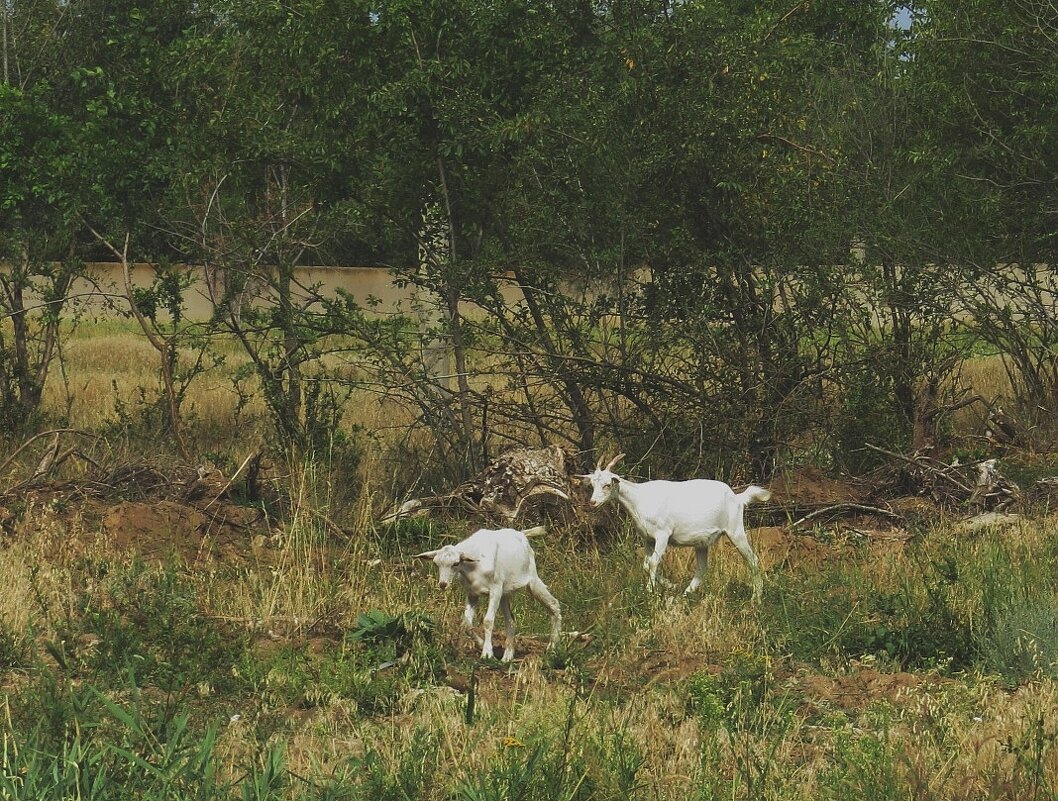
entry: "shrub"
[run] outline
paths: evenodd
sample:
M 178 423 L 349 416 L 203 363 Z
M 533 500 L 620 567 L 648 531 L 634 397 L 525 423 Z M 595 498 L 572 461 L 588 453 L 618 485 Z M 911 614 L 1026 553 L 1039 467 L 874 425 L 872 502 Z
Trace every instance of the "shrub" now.
M 961 606 L 956 590 L 960 583 L 959 567 L 951 558 L 916 563 L 916 568 L 897 589 L 876 586 L 855 564 L 840 565 L 832 570 L 773 582 L 768 602 L 781 612 L 766 619 L 769 634 L 795 658 L 818 663 L 831 657 L 846 660 L 870 655 L 884 657 L 907 667 L 933 667 L 944 664 L 955 670 L 970 666 L 975 657 L 968 610 Z
M 1013 686 L 1032 676 L 1058 677 L 1058 597 L 1055 593 L 1049 566 L 1037 560 L 1016 558 L 1007 548 L 991 548 L 979 558 L 981 591 L 981 624 L 975 629 L 973 640 L 981 667 L 1000 676 L 1007 685 Z
M 245 638 L 217 621 L 206 618 L 197 607 L 195 588 L 172 565 L 159 570 L 137 563 L 112 577 L 103 604 L 88 598 L 82 619 L 76 623 L 82 632 L 94 634 L 99 644 L 83 656 L 86 666 L 105 684 L 132 670 L 140 683 L 151 683 L 168 690 L 178 690 L 208 681 L 221 690 L 232 683 L 231 666 L 235 664 L 245 646 Z
M 357 627 L 331 649 L 313 649 L 305 644 L 287 646 L 263 658 L 247 653 L 236 670 L 250 688 L 274 706 L 299 705 L 305 707 L 324 706 L 336 699 L 353 700 L 363 715 L 383 715 L 396 711 L 401 699 L 411 687 L 436 681 L 442 674 L 443 657 L 434 641 L 435 622 L 428 616 L 414 612 L 406 612 L 395 616 L 376 610 L 360 615 Z

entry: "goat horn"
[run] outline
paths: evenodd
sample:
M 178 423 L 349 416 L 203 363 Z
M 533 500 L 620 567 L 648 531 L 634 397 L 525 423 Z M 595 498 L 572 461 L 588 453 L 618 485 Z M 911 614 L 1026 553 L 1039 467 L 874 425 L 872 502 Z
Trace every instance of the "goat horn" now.
M 606 466 L 604 469 L 608 471 L 612 469 L 620 460 L 624 458 L 625 454 L 621 453 L 613 458 Z

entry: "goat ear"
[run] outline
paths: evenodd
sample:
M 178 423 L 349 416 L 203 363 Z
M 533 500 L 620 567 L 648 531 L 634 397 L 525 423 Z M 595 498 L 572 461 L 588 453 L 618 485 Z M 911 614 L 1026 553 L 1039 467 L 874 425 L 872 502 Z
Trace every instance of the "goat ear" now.
M 574 474 L 573 477 L 582 481 L 587 482 L 592 478 L 592 474 Z
M 422 559 L 427 560 L 433 560 L 439 551 L 439 549 L 434 550 L 416 554 L 414 558 Z
M 478 557 L 461 552 L 460 555 L 460 562 L 478 563 Z

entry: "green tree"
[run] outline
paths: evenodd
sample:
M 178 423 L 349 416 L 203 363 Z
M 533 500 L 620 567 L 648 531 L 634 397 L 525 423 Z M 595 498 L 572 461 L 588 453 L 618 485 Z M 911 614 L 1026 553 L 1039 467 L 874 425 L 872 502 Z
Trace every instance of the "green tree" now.
M 1054 265 L 1058 260 L 1054 191 L 1058 173 L 1058 127 L 1051 98 L 1058 81 L 1058 12 L 1052 3 L 1041 0 L 1012 4 L 980 0 L 958 3 L 931 0 L 922 4 L 912 43 L 912 78 L 930 100 L 928 125 L 934 144 L 934 156 L 946 164 L 952 194 L 960 191 L 974 200 L 935 230 L 939 259 L 958 266 L 963 278 L 963 297 L 981 337 L 1002 352 L 1023 412 L 1031 422 L 1049 422 L 1058 406 L 1058 331 L 1054 293 Z
M 83 141 L 77 123 L 55 100 L 51 83 L 66 76 L 56 75 L 46 53 L 58 37 L 63 11 L 56 5 L 48 3 L 4 3 L 3 8 L 3 71 L 0 86 L 0 265 L 0 396 L 0 420 L 8 431 L 22 429 L 37 418 L 48 373 L 59 350 L 60 323 L 72 281 L 79 270 L 77 247 L 78 216 L 93 201 L 93 184 L 77 146 Z
M 248 356 L 276 429 L 284 441 L 301 448 L 324 443 L 340 416 L 340 400 L 319 367 L 325 354 L 335 347 L 329 338 L 343 330 L 348 305 L 315 297 L 311 287 L 296 287 L 295 267 L 322 258 L 359 222 L 358 192 L 351 190 L 361 176 L 362 148 L 356 137 L 363 93 L 357 89 L 374 71 L 369 8 L 323 1 L 294 4 L 219 2 L 207 9 L 213 24 L 171 55 L 165 77 L 174 119 L 169 171 L 171 183 L 156 212 L 172 248 L 191 262 L 202 264 L 215 291 L 214 325 L 235 337 Z

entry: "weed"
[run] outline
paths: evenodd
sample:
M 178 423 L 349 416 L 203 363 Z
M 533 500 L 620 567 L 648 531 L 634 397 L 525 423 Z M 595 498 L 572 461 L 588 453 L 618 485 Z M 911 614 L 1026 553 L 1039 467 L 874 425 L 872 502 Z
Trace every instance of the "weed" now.
M 376 610 L 360 615 L 357 627 L 331 649 L 311 649 L 308 644 L 287 646 L 262 659 L 246 654 L 235 670 L 250 689 L 274 707 L 290 706 L 321 707 L 340 699 L 354 701 L 361 714 L 370 716 L 393 713 L 410 687 L 434 681 L 441 675 L 443 660 L 434 642 L 435 622 L 427 616 L 409 611 L 395 616 Z
M 31 633 L 17 631 L 0 617 L 0 671 L 5 671 L 27 667 L 30 663 L 31 651 L 30 645 Z
M 901 799 L 906 798 L 906 789 L 897 769 L 897 758 L 888 730 L 859 734 L 843 731 L 836 737 L 833 759 L 820 778 L 820 797 L 837 799 L 862 798 L 880 801 Z
M 411 734 L 407 749 L 399 760 L 393 763 L 372 749 L 364 758 L 354 760 L 350 767 L 358 779 L 358 796 L 366 801 L 407 801 L 411 799 L 435 797 L 434 788 L 438 768 L 439 750 L 434 736 L 417 727 Z
M 16 731 L 32 732 L 32 738 L 41 749 L 54 751 L 70 744 L 83 728 L 91 728 L 98 718 L 98 708 L 97 697 L 84 685 L 75 684 L 59 671 L 41 667 L 37 671 L 30 682 L 19 691 L 8 698 L 9 715 Z
M 232 682 L 231 670 L 244 646 L 243 639 L 217 621 L 207 619 L 197 608 L 194 587 L 172 566 L 157 570 L 137 563 L 110 578 L 106 602 L 87 601 L 83 616 L 77 624 L 80 632 L 89 633 L 97 639 L 97 645 L 84 656 L 87 668 L 102 678 L 123 676 L 130 667 L 142 682 L 153 683 L 167 690 L 177 690 L 207 681 L 222 690 Z
M 1014 560 L 1006 550 L 993 549 L 981 557 L 981 625 L 975 630 L 974 641 L 982 668 L 998 674 L 1008 686 L 1013 686 L 1032 676 L 1058 677 L 1058 599 L 1047 567 L 1022 560 Z
M 830 657 L 846 661 L 864 656 L 882 657 L 905 667 L 934 668 L 942 665 L 953 671 L 973 665 L 976 654 L 971 634 L 970 611 L 960 598 L 965 585 L 961 563 L 950 553 L 935 559 L 921 558 L 914 563 L 915 568 L 896 589 L 876 586 L 855 566 L 839 567 L 828 572 L 800 577 L 785 577 L 770 591 L 781 614 L 767 620 L 770 635 L 795 657 L 821 664 Z
M 376 530 L 376 540 L 383 555 L 387 557 L 404 556 L 437 547 L 437 543 L 448 533 L 445 525 L 427 517 L 411 517 L 398 519 Z
M 553 741 L 543 739 L 534 743 L 511 743 L 484 774 L 467 779 L 458 791 L 458 797 L 470 801 L 550 801 L 556 798 L 565 801 L 586 801 L 594 797 L 594 783 L 585 764 L 579 757 L 568 754 L 566 750 Z
M 639 778 L 646 761 L 646 756 L 630 734 L 626 724 L 606 734 L 604 738 L 596 744 L 595 753 L 598 759 L 600 776 L 599 783 L 601 787 L 608 785 L 613 797 L 631 801 L 645 785 Z
M 1017 784 L 1025 787 L 1028 799 L 1053 798 L 1058 797 L 1058 785 L 1047 764 L 1048 759 L 1058 741 L 1058 730 L 1046 720 L 1041 712 L 1029 717 L 1024 723 L 1022 730 L 1015 735 L 1008 735 L 1002 746 L 1005 751 L 1014 757 L 1016 766 L 1013 775 Z

